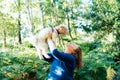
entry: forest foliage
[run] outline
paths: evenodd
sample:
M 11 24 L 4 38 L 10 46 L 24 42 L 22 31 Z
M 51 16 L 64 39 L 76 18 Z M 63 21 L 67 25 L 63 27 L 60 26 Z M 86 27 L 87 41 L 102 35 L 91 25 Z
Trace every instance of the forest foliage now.
M 63 51 L 66 44 L 70 42 L 73 42 L 77 44 L 82 48 L 83 58 L 83 63 L 84 65 L 82 69 L 76 70 L 75 69 L 74 75 L 74 79 L 77 80 L 120 80 L 120 25 L 120 1 L 118 0 L 0 0 L 0 80 L 45 80 L 47 76 L 50 69 L 50 63 L 48 63 L 42 60 L 40 60 L 36 54 L 35 49 L 28 41 L 28 37 L 30 36 L 30 32 L 33 32 L 35 34 L 39 32 L 42 28 L 49 27 L 53 27 L 57 26 L 61 24 L 65 24 L 69 29 L 69 34 L 65 36 L 61 36 L 58 43 L 56 44 L 59 50 Z

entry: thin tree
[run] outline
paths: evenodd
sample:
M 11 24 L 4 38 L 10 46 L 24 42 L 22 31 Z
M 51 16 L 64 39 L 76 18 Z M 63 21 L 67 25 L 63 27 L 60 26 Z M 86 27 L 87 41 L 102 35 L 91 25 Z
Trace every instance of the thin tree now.
M 69 30 L 69 34 L 71 38 L 72 40 L 73 38 L 71 33 L 70 22 L 70 18 L 68 12 L 66 12 L 67 18 L 67 25 Z
M 29 18 L 31 31 L 30 31 L 33 35 L 34 33 L 34 31 L 35 27 L 33 21 L 33 19 L 32 9 L 31 5 L 32 5 L 30 1 L 31 0 L 26 0 L 27 6 L 26 4 L 28 17 Z
M 19 44 L 22 44 L 21 33 L 21 4 L 20 0 L 16 0 L 14 1 L 18 11 L 18 18 L 17 20 L 18 24 L 18 40 Z
M 42 28 L 45 28 L 44 15 L 44 13 L 42 12 L 44 12 L 41 0 L 39 0 L 39 5 L 40 11 L 41 19 L 40 19 L 42 24 Z
M 6 38 L 7 34 L 6 36 L 6 31 L 4 27 L 3 29 L 3 43 L 2 47 L 3 51 L 7 51 L 6 50 L 7 45 L 6 47 L 7 44 Z

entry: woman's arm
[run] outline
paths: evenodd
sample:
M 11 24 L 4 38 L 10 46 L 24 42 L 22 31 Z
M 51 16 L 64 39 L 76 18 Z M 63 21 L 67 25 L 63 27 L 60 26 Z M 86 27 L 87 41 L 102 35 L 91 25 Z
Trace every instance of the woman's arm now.
M 53 52 L 54 49 L 56 49 L 56 45 L 54 43 L 52 39 L 48 38 L 47 41 L 48 45 L 50 49 L 50 52 Z
M 76 59 L 75 58 L 73 55 L 72 55 L 68 53 L 61 52 L 56 49 L 54 51 L 53 49 L 52 55 L 53 57 L 59 60 L 66 62 L 71 62 Z
M 48 43 L 49 49 L 50 47 L 50 52 L 51 52 L 53 57 L 60 60 L 67 62 L 72 61 L 74 58 L 75 57 L 69 54 L 66 54 L 62 52 L 58 51 L 53 41 L 51 41 L 53 40 L 49 38 L 47 41 Z

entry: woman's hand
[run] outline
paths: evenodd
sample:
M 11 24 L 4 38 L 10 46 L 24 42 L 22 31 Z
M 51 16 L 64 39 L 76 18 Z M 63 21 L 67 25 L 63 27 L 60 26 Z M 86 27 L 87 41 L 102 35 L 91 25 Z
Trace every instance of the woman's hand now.
M 49 32 L 48 36 L 47 37 L 48 40 L 49 38 L 52 39 L 52 32 Z
M 45 41 L 45 43 L 48 39 L 52 39 L 52 32 L 48 32 L 50 33 L 46 36 Z

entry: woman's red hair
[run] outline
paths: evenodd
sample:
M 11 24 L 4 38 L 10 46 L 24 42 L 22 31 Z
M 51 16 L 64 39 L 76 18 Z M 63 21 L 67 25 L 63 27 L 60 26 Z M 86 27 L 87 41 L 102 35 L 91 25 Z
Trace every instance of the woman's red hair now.
M 83 64 L 82 66 L 82 50 L 79 46 L 76 50 L 76 54 L 75 55 L 77 60 L 76 67 L 77 69 L 82 68 Z
M 82 68 L 83 64 L 82 66 L 82 49 L 77 45 L 73 43 L 69 43 L 71 44 L 67 44 L 69 45 L 67 46 L 69 50 L 76 58 L 76 68 L 78 69 Z

